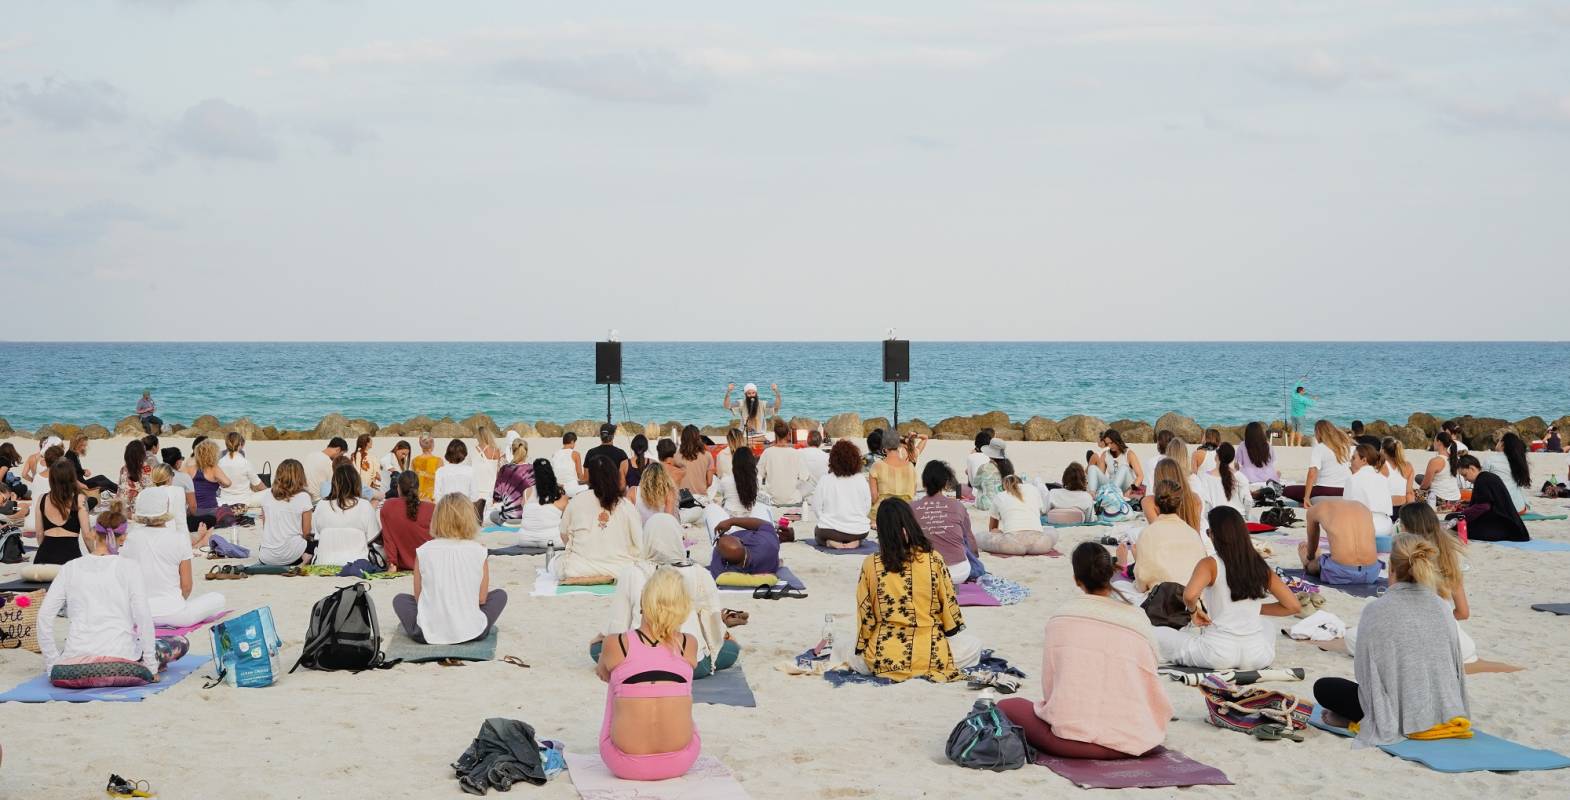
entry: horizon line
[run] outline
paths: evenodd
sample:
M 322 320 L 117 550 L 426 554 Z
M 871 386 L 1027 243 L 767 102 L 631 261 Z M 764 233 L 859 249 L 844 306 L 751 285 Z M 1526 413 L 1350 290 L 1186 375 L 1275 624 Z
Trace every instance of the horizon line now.
M 1315 340 L 1283 339 L 1166 339 L 901 339 L 912 343 L 947 344 L 1568 344 L 1570 340 L 1518 339 L 1433 339 L 1417 340 L 1395 339 L 1327 339 Z M 191 346 L 227 344 L 500 344 L 590 344 L 606 340 L 546 339 L 497 340 L 477 339 L 436 339 L 414 340 L 362 339 L 284 339 L 278 340 L 252 339 L 214 339 L 195 343 L 180 339 L 123 340 L 111 339 L 54 340 L 0 339 L 0 345 L 20 344 L 35 345 L 99 345 L 176 344 Z M 669 339 L 630 340 L 620 337 L 619 344 L 873 344 L 886 340 L 880 339 Z

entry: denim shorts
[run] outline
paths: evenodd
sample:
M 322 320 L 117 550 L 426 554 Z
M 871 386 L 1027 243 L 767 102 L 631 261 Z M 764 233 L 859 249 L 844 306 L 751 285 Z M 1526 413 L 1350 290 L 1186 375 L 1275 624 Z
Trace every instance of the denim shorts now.
M 1329 554 L 1321 554 L 1319 558 L 1320 573 L 1318 582 L 1328 585 L 1368 585 L 1377 583 L 1384 564 L 1378 561 L 1370 565 L 1358 566 L 1343 565 L 1333 560 Z
M 1294 416 L 1289 419 L 1288 424 L 1288 430 L 1295 433 L 1300 433 L 1303 429 L 1305 421 L 1305 417 L 1299 416 Z

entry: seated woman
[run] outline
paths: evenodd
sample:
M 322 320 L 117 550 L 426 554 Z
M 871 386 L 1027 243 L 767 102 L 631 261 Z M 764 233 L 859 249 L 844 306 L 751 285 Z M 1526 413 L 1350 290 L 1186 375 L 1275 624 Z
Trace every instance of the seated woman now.
M 730 472 L 716 480 L 711 503 L 704 510 L 704 521 L 711 541 L 715 538 L 715 527 L 724 520 L 739 517 L 753 517 L 772 520 L 776 517 L 770 505 L 771 500 L 764 494 L 759 477 L 756 456 L 750 447 L 744 445 L 733 453 Z
M 1156 461 L 1152 470 L 1152 486 L 1166 480 L 1178 484 L 1181 501 L 1177 515 L 1194 530 L 1201 531 L 1206 524 L 1204 500 L 1194 488 L 1189 471 L 1184 465 L 1188 463 L 1187 446 L 1181 439 L 1171 437 L 1162 457 Z M 1148 522 L 1153 523 L 1162 514 L 1152 493 L 1147 493 L 1141 500 L 1141 508 Z
M 324 533 L 331 531 L 353 530 L 358 534 L 352 543 L 343 543 L 345 549 L 340 552 L 329 553 L 325 549 L 315 554 L 314 563 L 331 564 L 340 563 L 338 558 L 365 557 L 359 553 L 362 546 L 367 546 L 381 535 L 380 517 L 372 502 L 363 498 L 359 472 L 351 463 L 343 462 L 334 467 L 330 492 L 314 507 L 311 520 L 313 537 L 319 541 L 324 540 Z
M 534 461 L 532 466 L 534 484 L 526 495 L 520 514 L 519 544 L 526 545 L 564 547 L 561 535 L 563 514 L 569 501 L 567 494 L 557 482 L 551 460 L 541 458 Z
M 146 462 L 146 446 L 139 440 L 133 438 L 125 447 L 123 464 L 119 471 L 119 480 L 120 492 L 127 503 L 134 503 L 136 496 L 146 484 L 147 474 L 150 470 Z
M 139 566 L 148 605 L 154 624 L 176 628 L 195 624 L 217 614 L 225 608 L 225 598 L 219 593 L 203 593 L 193 597 L 192 544 L 184 525 L 184 512 L 167 492 L 143 491 L 138 496 L 130 529 L 120 555 Z
M 1217 467 L 1217 461 L 1216 452 L 1222 443 L 1220 429 L 1208 428 L 1202 432 L 1202 440 L 1191 456 L 1191 474 L 1203 475 L 1214 471 Z
M 1182 584 L 1188 581 L 1198 563 L 1208 555 L 1202 534 L 1180 514 L 1189 495 L 1171 476 L 1181 476 L 1183 469 L 1169 457 L 1158 463 L 1154 477 L 1154 492 L 1150 495 L 1158 516 L 1138 534 L 1131 553 L 1126 544 L 1120 543 L 1117 551 L 1119 566 L 1132 571 L 1135 590 L 1143 595 L 1157 584 L 1170 582 Z
M 218 466 L 219 456 L 217 443 L 209 438 L 193 446 L 194 469 L 192 475 L 196 505 L 193 515 L 198 523 L 205 523 L 211 528 L 231 527 L 234 523 L 234 513 L 219 500 L 221 491 L 232 484 L 226 473 Z
M 83 491 L 95 498 L 102 492 L 118 492 L 119 488 L 113 481 L 103 475 L 96 475 L 83 467 L 81 460 L 88 454 L 89 438 L 83 434 L 78 434 L 72 438 L 64 453 L 64 458 L 72 467 L 75 479 Z
M 645 524 L 656 514 L 665 514 L 675 517 L 679 517 L 679 498 L 676 486 L 664 464 L 659 462 L 651 462 L 638 469 L 640 482 L 634 495 L 634 504 Z M 629 475 L 634 467 L 629 466 Z
M 1199 560 L 1187 582 L 1183 595 L 1184 604 L 1193 615 L 1191 623 L 1182 630 L 1156 626 L 1154 633 L 1163 662 L 1208 669 L 1258 670 L 1270 666 L 1275 657 L 1275 631 L 1261 623 L 1260 616 L 1292 616 L 1300 610 L 1300 602 L 1255 550 L 1242 515 L 1227 505 L 1209 511 L 1209 535 L 1217 554 Z M 1268 595 L 1276 601 L 1263 602 Z
M 375 492 L 385 492 L 388 487 L 383 484 L 384 478 L 379 460 L 375 458 L 371 451 L 373 443 L 373 437 L 368 433 L 359 435 L 356 440 L 355 448 L 349 456 L 350 461 L 358 473 L 362 487 L 368 488 Z
M 647 582 L 640 596 L 641 622 L 634 631 L 606 638 L 595 672 L 608 686 L 600 740 L 600 757 L 612 774 L 623 780 L 658 781 L 686 774 L 698 757 L 702 744 L 692 716 L 691 684 L 697 659 L 697 640 L 679 629 L 691 612 L 692 601 L 686 591 L 681 574 L 670 568 L 659 568 Z
M 508 598 L 505 590 L 489 588 L 488 549 L 476 540 L 478 524 L 473 505 L 466 497 L 451 492 L 436 502 L 431 524 L 431 540 L 416 549 L 412 593 L 394 595 L 392 605 L 403 629 L 415 642 L 427 644 L 456 644 L 484 639 L 507 605 Z
M 972 483 L 972 490 L 974 497 L 974 508 L 979 511 L 990 512 L 994 498 L 1002 491 L 1004 475 L 999 465 L 1007 462 L 1005 446 L 1002 441 L 994 439 L 982 447 L 980 453 L 988 458 L 986 462 L 977 467 Z
M 396 498 L 385 501 L 378 512 L 382 546 L 387 565 L 387 573 L 414 569 L 416 565 L 416 550 L 431 540 L 430 528 L 435 508 L 435 503 L 420 500 L 419 477 L 412 469 L 398 472 Z
M 1424 504 L 1412 504 L 1403 507 L 1399 514 L 1400 529 L 1403 533 L 1423 538 L 1435 547 L 1436 553 L 1435 563 L 1440 579 L 1435 588 L 1437 594 L 1452 606 L 1463 663 L 1469 664 L 1478 660 L 1476 644 L 1459 624 L 1471 616 L 1465 589 L 1462 556 L 1465 549 L 1456 536 L 1443 528 L 1433 509 Z M 1359 629 L 1349 629 L 1344 640 L 1349 654 L 1355 655 Z
M 183 637 L 155 638 L 154 624 L 140 571 L 134 562 L 117 556 L 125 534 L 125 515 L 118 499 L 99 518 L 108 525 L 87 528 L 81 535 L 86 553 L 62 566 L 39 609 L 39 620 L 54 620 L 64 610 L 70 621 L 65 648 L 56 647 L 53 624 L 36 625 L 38 645 L 44 658 L 44 672 L 56 683 L 74 679 L 77 665 L 94 664 L 92 670 L 102 675 L 104 659 L 139 663 L 145 672 L 136 677 L 155 682 L 166 665 L 184 655 L 189 645 Z
M 552 562 L 551 569 L 564 581 L 611 583 L 620 571 L 641 559 L 643 544 L 642 522 L 632 503 L 625 498 L 618 466 L 609 457 L 590 458 L 585 466 L 588 477 L 588 490 L 572 498 L 566 506 L 560 529 L 566 552 Z
M 1254 420 L 1246 425 L 1243 436 L 1243 446 L 1238 455 L 1237 462 L 1239 472 L 1251 490 L 1260 488 L 1269 481 L 1280 481 L 1280 476 L 1276 466 L 1276 457 L 1263 424 Z
M 412 448 L 409 442 L 405 440 L 399 440 L 393 447 L 381 460 L 381 470 L 387 497 L 397 496 L 400 485 L 398 478 L 403 472 L 412 470 Z
M 1252 496 L 1235 464 L 1238 452 L 1234 446 L 1229 443 L 1221 443 L 1215 451 L 1217 467 L 1211 474 L 1220 490 L 1217 501 L 1212 507 L 1228 506 L 1238 511 L 1247 520 L 1252 503 Z
M 523 511 L 523 505 L 528 491 L 534 484 L 534 467 L 528 458 L 529 452 L 527 441 L 521 438 L 511 440 L 509 462 L 499 468 L 491 495 L 490 523 L 498 525 L 521 520 Z
M 685 488 L 686 468 L 678 459 L 678 446 L 672 438 L 661 438 L 656 445 L 656 456 L 658 463 L 662 465 L 671 480 L 678 490 Z
M 1448 510 L 1458 505 L 1462 499 L 1457 472 L 1457 463 L 1460 453 L 1457 443 L 1448 433 L 1441 431 L 1436 435 L 1432 446 L 1434 455 L 1428 459 L 1421 482 L 1416 491 L 1418 497 L 1427 501 L 1429 505 L 1442 510 Z
M 1351 474 L 1346 483 L 1342 497 L 1347 500 L 1362 504 L 1370 511 L 1375 536 L 1389 535 L 1394 527 L 1392 516 L 1393 507 L 1389 481 L 1379 470 L 1383 465 L 1383 452 L 1371 444 L 1359 443 L 1354 448 L 1350 466 Z
M 471 498 L 474 486 L 474 467 L 465 462 L 468 457 L 468 447 L 459 439 L 452 439 L 444 451 L 444 464 L 437 469 L 434 480 L 433 499 L 438 501 L 448 494 L 459 494 L 467 498 Z
M 1009 462 L 1004 460 L 1000 469 L 1004 473 L 1003 490 L 993 497 L 988 529 L 976 535 L 978 545 L 983 552 L 1013 556 L 1046 554 L 1052 551 L 1057 541 L 1057 531 L 1044 528 L 1041 521 L 1042 511 L 1040 494 L 1031 487 L 1026 487 Z
M 1323 709 L 1323 720 L 1330 725 L 1353 728 L 1360 743 L 1369 746 L 1396 744 L 1407 738 L 1435 739 L 1470 733 L 1469 712 L 1462 656 L 1451 607 L 1437 594 L 1443 580 L 1437 547 L 1417 535 L 1400 534 L 1393 540 L 1391 556 L 1391 584 L 1386 593 L 1363 608 L 1360 619 L 1360 644 L 1354 657 L 1355 682 L 1339 678 L 1321 678 L 1313 686 L 1314 699 Z
M 1049 523 L 1071 525 L 1095 521 L 1097 512 L 1094 497 L 1088 490 L 1087 474 L 1085 468 L 1076 462 L 1071 462 L 1065 469 L 1061 477 L 1062 487 L 1049 490 L 1047 494 L 1046 518 Z
M 1528 513 L 1529 507 L 1525 498 L 1525 491 L 1531 490 L 1532 480 L 1527 455 L 1527 444 L 1516 432 L 1505 432 L 1496 446 L 1496 452 L 1489 454 L 1483 466 L 1488 471 L 1499 476 L 1511 499 L 1515 510 L 1521 514 Z
M 938 683 L 963 679 L 962 669 L 978 665 L 982 646 L 977 636 L 965 631 L 963 617 L 948 570 L 933 549 L 906 502 L 891 500 L 879 505 L 877 532 L 881 552 L 867 556 L 861 567 L 857 590 L 858 624 L 853 654 L 846 658 L 836 651 L 832 660 L 846 662 L 856 673 L 877 675 L 897 682 L 920 676 Z
M 1114 486 L 1127 497 L 1137 488 L 1145 485 L 1145 473 L 1138 457 L 1125 443 L 1120 432 L 1110 428 L 1102 433 L 1099 442 L 1104 452 L 1090 454 L 1087 460 L 1088 491 L 1094 494 L 1100 491 L 1101 486 L 1109 484 Z
M 83 554 L 80 536 L 90 527 L 85 494 L 76 479 L 75 471 L 69 462 L 62 458 L 55 461 L 48 469 L 48 490 L 35 504 L 37 519 L 37 530 L 41 531 L 33 561 L 34 565 L 63 565 Z M 37 575 L 29 580 L 44 580 L 48 578 L 42 573 L 31 573 Z
M 313 507 L 306 486 L 307 479 L 302 463 L 295 459 L 286 459 L 278 465 L 270 488 L 261 500 L 262 532 L 258 549 L 258 559 L 261 564 L 279 566 L 311 563 L 317 543 L 312 536 L 313 524 Z
M 1042 671 L 1042 700 L 1036 703 L 1020 697 L 998 701 L 997 708 L 1023 730 L 1027 741 L 1038 750 L 1062 758 L 1119 759 L 1140 757 L 1162 743 L 1173 710 L 1157 668 L 1157 645 L 1147 616 L 1140 608 L 1112 597 L 1113 561 L 1102 544 L 1084 541 L 1071 556 L 1075 584 L 1083 594 L 1060 605 L 1047 619 Z
M 1381 471 L 1385 476 L 1391 498 L 1393 514 L 1398 514 L 1401 507 L 1416 500 L 1414 477 L 1415 470 L 1412 464 L 1407 460 L 1404 447 L 1400 441 L 1393 437 L 1385 437 L 1381 442 L 1381 454 L 1384 462 Z
M 985 572 L 977 555 L 979 548 L 973 532 L 969 513 L 961 501 L 944 493 L 950 488 L 958 490 L 957 478 L 945 462 L 935 460 L 929 462 L 922 472 L 924 496 L 911 505 L 912 513 L 934 549 L 942 558 L 949 570 L 952 582 L 957 584 L 980 578 Z
M 858 446 L 850 439 L 839 439 L 829 452 L 829 470 L 818 482 L 810 503 L 815 515 L 814 539 L 819 545 L 839 549 L 856 549 L 871 531 L 869 515 L 873 503 L 869 481 L 861 474 L 862 457 Z
M 1306 509 L 1311 507 L 1315 496 L 1340 496 L 1350 473 L 1349 465 L 1353 443 L 1341 428 L 1328 420 L 1321 419 L 1315 423 L 1314 434 L 1315 442 L 1310 453 L 1310 464 L 1304 484 L 1284 487 L 1283 496 L 1298 502 Z
M 1530 534 L 1514 505 L 1515 501 L 1509 492 L 1504 480 L 1494 473 L 1484 470 L 1476 457 L 1468 453 L 1457 458 L 1457 475 L 1473 484 L 1471 499 L 1461 510 L 1467 520 L 1469 539 L 1484 541 L 1530 541 Z
M 225 452 L 218 462 L 218 467 L 230 482 L 219 491 L 218 504 L 226 506 L 240 505 L 245 507 L 251 503 L 255 494 L 266 488 L 257 475 L 254 467 L 245 455 L 245 437 L 237 431 L 231 431 L 225 438 Z
M 688 425 L 683 428 L 675 463 L 681 467 L 682 473 L 681 478 L 677 481 L 679 489 L 687 490 L 692 495 L 708 495 L 715 470 L 715 462 L 711 453 L 705 448 L 700 429 L 695 425 Z
M 636 500 L 639 488 L 641 484 L 644 470 L 653 463 L 648 456 L 649 442 L 647 437 L 643 434 L 636 434 L 631 440 L 629 444 L 631 455 L 624 463 L 624 483 L 629 499 Z
M 908 503 L 914 499 L 917 483 L 916 463 L 925 447 L 927 438 L 918 434 L 912 434 L 898 439 L 892 429 L 885 431 L 883 441 L 886 448 L 885 457 L 871 466 L 868 473 L 869 489 L 875 506 L 889 499 L 898 499 Z

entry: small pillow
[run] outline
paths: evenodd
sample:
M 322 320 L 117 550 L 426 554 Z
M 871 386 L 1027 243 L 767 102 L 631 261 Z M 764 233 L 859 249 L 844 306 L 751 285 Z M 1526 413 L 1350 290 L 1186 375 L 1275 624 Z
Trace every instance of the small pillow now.
M 56 564 L 28 564 L 21 566 L 20 577 L 24 580 L 34 582 L 51 582 L 57 577 L 62 565 Z
M 595 575 L 570 578 L 563 578 L 559 580 L 559 585 L 570 586 L 580 586 L 605 585 L 614 584 L 615 580 L 614 576 L 606 575 Z
M 38 612 L 46 593 L 43 589 L 28 593 L 0 593 L 0 650 L 11 649 L 20 647 L 36 654 L 41 652 L 37 640 L 37 622 Z
M 718 586 L 737 587 L 754 587 L 777 584 L 778 580 L 776 574 L 753 574 L 734 572 L 723 572 L 714 580 Z
M 141 662 L 111 657 L 84 657 L 57 663 L 50 672 L 50 680 L 53 685 L 60 688 L 83 689 L 145 685 L 152 682 L 153 676 Z

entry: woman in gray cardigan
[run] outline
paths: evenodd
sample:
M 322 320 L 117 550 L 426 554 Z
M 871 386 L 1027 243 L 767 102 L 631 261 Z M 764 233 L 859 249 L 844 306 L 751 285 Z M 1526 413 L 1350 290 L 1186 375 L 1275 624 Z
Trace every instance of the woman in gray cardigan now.
M 1354 660 L 1355 683 L 1341 678 L 1322 678 L 1315 683 L 1314 694 L 1327 723 L 1342 727 L 1358 722 L 1357 741 L 1364 746 L 1390 745 L 1458 718 L 1470 719 L 1464 679 L 1463 661 L 1451 607 L 1435 592 L 1442 579 L 1436 546 L 1417 535 L 1403 534 L 1393 540 L 1390 563 L 1391 585 L 1385 594 L 1364 608 L 1359 623 L 1359 643 Z

